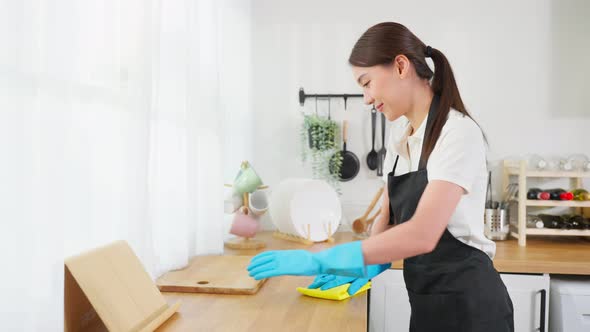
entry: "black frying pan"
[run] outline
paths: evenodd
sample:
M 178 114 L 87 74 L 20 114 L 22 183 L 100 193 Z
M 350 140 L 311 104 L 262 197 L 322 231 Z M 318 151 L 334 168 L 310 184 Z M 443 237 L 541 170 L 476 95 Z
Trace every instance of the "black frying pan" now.
M 342 160 L 342 164 L 338 175 L 340 181 L 344 182 L 352 180 L 358 174 L 360 166 L 359 160 L 357 156 L 351 151 L 347 151 L 346 147 L 347 141 L 347 122 L 345 119 L 343 122 L 343 147 L 342 151 L 337 152 L 340 156 Z M 330 170 L 333 175 L 335 172 L 334 167 L 330 166 Z

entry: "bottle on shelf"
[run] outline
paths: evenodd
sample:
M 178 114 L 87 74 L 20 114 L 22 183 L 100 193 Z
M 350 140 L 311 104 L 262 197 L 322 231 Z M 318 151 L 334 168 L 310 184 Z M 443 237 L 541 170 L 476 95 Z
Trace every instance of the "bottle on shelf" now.
M 580 215 L 577 215 L 574 214 L 570 215 L 563 215 L 564 220 L 567 220 L 571 225 L 572 229 L 585 230 L 590 229 L 590 223 L 587 219 Z
M 527 199 L 532 200 L 546 200 L 550 199 L 550 195 L 549 193 L 538 188 L 531 188 L 527 193 Z
M 538 214 L 537 216 L 540 218 L 544 225 L 544 228 L 561 229 L 568 227 L 564 224 L 562 216 L 558 216 L 546 214 Z
M 566 192 L 568 191 L 561 193 L 560 194 L 560 200 L 573 200 L 573 194 L 570 192 Z
M 533 215 L 527 215 L 526 226 L 528 228 L 535 228 L 540 229 L 544 228 L 544 224 L 542 220 L 537 216 Z
M 562 217 L 561 216 L 562 220 L 562 229 L 574 229 L 574 224 L 571 219 L 566 218 Z
M 548 192 L 550 196 L 549 200 L 572 200 L 573 198 L 573 194 L 564 190 L 560 188 L 556 188 L 554 189 L 546 190 L 546 192 Z
M 573 200 L 580 201 L 585 201 L 590 200 L 590 195 L 587 190 L 583 189 L 576 189 L 572 191 L 573 196 Z

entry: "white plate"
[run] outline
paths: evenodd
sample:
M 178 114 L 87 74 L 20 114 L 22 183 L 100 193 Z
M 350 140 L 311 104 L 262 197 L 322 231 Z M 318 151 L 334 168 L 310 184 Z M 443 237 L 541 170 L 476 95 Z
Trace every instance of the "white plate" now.
M 335 233 L 340 223 L 342 215 L 342 210 L 339 198 L 336 192 L 327 182 L 320 180 L 308 180 L 303 187 L 294 194 L 290 204 L 291 223 L 297 235 L 306 238 L 308 237 L 308 227 L 309 229 L 309 236 L 312 241 L 319 242 L 327 240 L 331 235 Z
M 269 212 L 273 223 L 280 232 L 296 235 L 296 233 L 291 222 L 290 211 L 290 203 L 294 193 L 300 189 L 308 180 L 307 179 L 291 178 L 283 181 L 277 186 L 276 186 L 272 192 L 270 201 Z
M 299 178 L 292 178 L 282 181 L 272 192 L 269 210 L 271 217 L 273 223 L 277 228 L 281 232 L 307 238 L 307 226 L 309 223 L 310 239 L 315 242 L 325 241 L 330 236 L 335 233 L 340 223 L 342 212 L 340 201 L 338 195 L 331 186 L 324 181 L 318 180 Z

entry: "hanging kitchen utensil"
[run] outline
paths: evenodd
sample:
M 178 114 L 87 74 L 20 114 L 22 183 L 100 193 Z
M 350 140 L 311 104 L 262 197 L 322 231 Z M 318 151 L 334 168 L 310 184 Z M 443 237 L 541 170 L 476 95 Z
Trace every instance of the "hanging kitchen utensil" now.
M 374 147 L 375 145 L 375 141 L 376 119 L 376 114 L 377 112 L 374 106 L 373 107 L 371 111 L 371 124 L 372 128 L 371 132 L 372 138 L 372 148 L 370 152 L 368 154 L 366 158 L 367 165 L 370 170 L 374 170 L 377 169 L 379 160 L 379 156 L 377 152 Z
M 345 119 L 343 122 L 343 150 L 336 153 L 340 154 L 342 162 L 339 174 L 334 175 L 338 175 L 340 181 L 344 182 L 352 180 L 359 172 L 360 164 L 358 157 L 352 152 L 347 150 L 347 127 L 348 123 Z M 333 160 L 336 158 L 331 158 L 329 168 L 331 173 L 334 174 L 336 168 L 333 165 Z
M 381 126 L 382 142 L 382 146 L 380 150 L 378 151 L 379 157 L 377 171 L 377 175 L 382 177 L 383 173 L 383 166 L 386 155 L 385 140 L 385 117 L 383 113 L 381 113 Z

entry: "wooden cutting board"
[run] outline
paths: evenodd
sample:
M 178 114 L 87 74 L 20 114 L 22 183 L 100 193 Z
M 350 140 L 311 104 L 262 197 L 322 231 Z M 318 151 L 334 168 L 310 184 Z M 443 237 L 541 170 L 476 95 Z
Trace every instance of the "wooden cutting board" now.
M 160 277 L 156 283 L 159 289 L 164 292 L 188 292 L 203 293 L 236 294 L 247 295 L 256 293 L 265 281 L 266 279 L 257 281 L 248 275 L 247 267 L 252 257 L 253 256 L 221 255 L 209 255 L 207 256 L 197 256 L 190 260 L 189 266 L 181 270 L 171 271 Z

